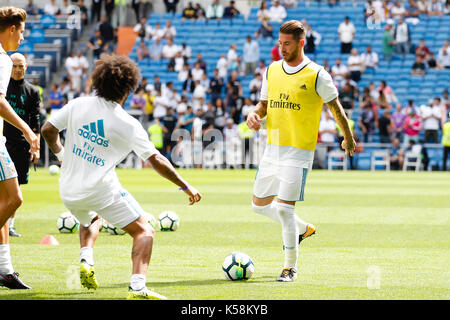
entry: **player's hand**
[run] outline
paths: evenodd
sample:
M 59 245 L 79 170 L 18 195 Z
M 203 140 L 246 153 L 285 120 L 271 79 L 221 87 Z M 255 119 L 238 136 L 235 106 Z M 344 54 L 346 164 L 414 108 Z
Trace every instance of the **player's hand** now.
M 347 156 L 353 156 L 354 151 L 356 147 L 356 143 L 353 137 L 352 137 L 350 141 L 344 139 L 341 144 L 342 149 L 344 149 Z
M 36 164 L 38 161 L 40 157 L 40 152 L 39 150 L 37 151 L 36 152 L 31 154 L 31 164 Z
M 251 111 L 248 115 L 247 120 L 247 126 L 251 129 L 257 131 L 260 129 L 262 120 L 261 119 L 258 114 L 254 113 L 256 112 Z
M 39 154 L 40 146 L 40 142 L 37 136 L 34 132 L 30 130 L 31 131 L 26 131 L 24 132 L 24 136 L 27 142 L 29 143 L 30 147 L 29 151 L 33 158 L 33 155 L 37 155 Z
M 191 205 L 195 203 L 200 201 L 202 196 L 201 195 L 194 187 L 190 186 L 184 191 L 189 197 L 189 205 Z

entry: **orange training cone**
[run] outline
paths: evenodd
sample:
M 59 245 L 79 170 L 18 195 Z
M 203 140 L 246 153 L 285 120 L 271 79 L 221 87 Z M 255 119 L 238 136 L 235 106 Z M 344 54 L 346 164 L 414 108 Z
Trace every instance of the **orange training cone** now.
M 44 245 L 59 245 L 59 243 L 55 237 L 51 235 L 46 235 L 40 242 L 39 244 Z

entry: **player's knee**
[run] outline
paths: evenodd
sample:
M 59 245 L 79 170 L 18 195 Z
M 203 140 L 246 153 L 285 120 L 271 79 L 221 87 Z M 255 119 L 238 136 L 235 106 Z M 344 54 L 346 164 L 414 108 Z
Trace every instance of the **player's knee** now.
M 252 200 L 252 207 L 253 211 L 259 214 L 260 214 L 264 215 L 266 210 L 267 210 L 267 207 L 271 205 L 270 204 L 268 205 L 262 206 L 256 205 Z
M 16 210 L 21 206 L 23 202 L 23 198 L 21 194 L 16 194 L 16 195 L 8 197 L 7 204 L 9 210 Z

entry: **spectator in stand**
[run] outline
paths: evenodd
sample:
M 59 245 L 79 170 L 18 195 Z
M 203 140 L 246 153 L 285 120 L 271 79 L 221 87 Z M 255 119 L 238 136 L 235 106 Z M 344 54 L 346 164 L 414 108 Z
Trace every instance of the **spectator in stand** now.
M 215 68 L 213 72 L 213 76 L 210 80 L 209 84 L 208 93 L 210 94 L 211 102 L 214 103 L 217 99 L 221 97 L 222 91 L 224 84 L 224 80 L 221 76 L 220 78 L 219 69 Z
M 260 50 L 258 42 L 254 40 L 248 35 L 246 38 L 246 42 L 243 47 L 243 60 L 245 64 L 245 75 L 253 74 L 257 66 L 257 62 L 259 61 L 260 54 Z
M 338 58 L 336 59 L 336 63 L 331 69 L 331 75 L 332 75 L 336 85 L 340 87 L 342 86 L 344 81 L 345 81 L 345 76 L 347 75 L 348 71 L 348 70 L 347 66 L 343 65 L 340 58 Z
M 50 3 L 47 3 L 44 7 L 44 13 L 47 14 L 54 16 L 56 16 L 60 14 L 60 10 L 58 6 L 56 4 L 56 0 L 50 0 Z
M 445 39 L 443 47 L 441 47 L 438 53 L 437 62 L 438 64 L 447 69 L 450 69 L 450 54 L 449 41 Z
M 225 103 L 226 109 L 228 113 L 232 115 L 233 113 L 233 108 L 237 109 L 237 103 L 239 98 L 242 97 L 242 85 L 238 78 L 238 72 L 236 71 L 232 71 L 230 75 L 230 79 L 227 83 L 226 86 L 227 94 L 226 92 Z M 234 120 L 238 120 L 234 122 L 238 122 L 239 118 L 238 116 L 238 118 Z
M 287 14 L 286 9 L 278 2 L 280 1 L 275 0 L 273 3 L 273 4 L 269 10 L 269 14 L 270 20 L 271 22 L 275 22 L 280 23 L 286 18 Z
M 147 24 L 147 19 L 144 17 L 142 17 L 139 23 L 135 25 L 134 29 L 133 30 L 138 36 L 138 37 L 142 39 L 146 39 L 151 38 L 152 34 L 153 31 L 151 26 Z
M 260 59 L 259 63 L 256 69 L 255 68 L 255 73 L 259 73 L 261 76 L 261 77 L 263 76 L 265 71 L 267 68 L 263 59 Z
M 261 21 L 261 24 L 259 28 L 255 33 L 255 38 L 259 38 L 260 36 L 263 38 L 273 38 L 273 26 L 268 23 L 270 18 L 266 17 Z
M 162 44 L 160 39 L 157 38 L 149 47 L 149 55 L 152 60 L 158 61 L 162 58 L 163 48 L 163 44 Z
M 393 124 L 391 120 L 391 114 L 388 110 L 384 110 L 383 114 L 378 120 L 378 127 L 379 133 L 380 143 L 391 143 L 391 137 L 393 130 Z
M 329 73 L 331 73 L 331 67 L 329 66 L 328 59 L 326 59 L 323 61 L 323 65 L 322 66 L 326 72 L 327 71 Z
M 442 4 L 440 1 L 436 0 L 432 0 L 428 2 L 428 16 L 437 15 L 441 17 L 443 16 L 443 11 Z
M 361 55 L 362 65 L 362 69 L 365 73 L 369 73 L 374 74 L 379 62 L 378 55 L 376 52 L 372 51 L 372 47 L 370 45 L 366 47 L 366 52 L 362 53 Z
M 171 12 L 175 14 L 176 12 L 176 8 L 179 1 L 180 0 L 164 0 L 164 2 L 166 9 L 166 13 L 170 13 Z
M 350 23 L 350 19 L 347 15 L 344 20 L 339 26 L 338 31 L 338 35 L 341 42 L 341 53 L 350 53 L 352 48 L 352 43 L 354 39 L 356 32 L 355 26 L 351 21 Z
M 105 11 L 108 22 L 112 23 L 112 16 L 114 11 L 115 5 L 115 0 L 105 0 Z M 95 1 L 99 1 L 100 3 L 99 15 L 100 15 L 101 9 L 101 1 L 103 0 L 92 0 Z
M 38 15 L 39 13 L 39 7 L 34 4 L 33 1 L 34 0 L 28 0 L 28 3 L 25 8 L 24 8 L 28 16 L 29 15 Z
M 404 129 L 403 128 L 403 124 L 406 118 L 406 114 L 405 113 L 402 109 L 402 104 L 398 103 L 394 112 L 392 115 L 391 119 L 393 124 L 393 133 L 394 137 L 403 140 L 403 133 Z
M 221 4 L 220 4 L 218 0 L 213 0 L 213 2 L 207 7 L 206 14 L 206 18 L 211 20 L 212 19 L 216 19 L 220 21 L 223 15 L 223 8 Z
M 390 148 L 390 161 L 391 169 L 394 170 L 400 170 L 403 166 L 403 151 L 401 147 L 400 146 L 400 142 L 399 138 L 393 138 L 392 141 L 392 145 Z
M 423 60 L 421 61 L 427 61 L 429 57 L 430 51 L 428 47 L 427 47 L 425 43 L 425 39 L 421 38 L 420 41 L 419 45 L 417 46 L 415 52 L 416 56 L 421 56 L 419 57 Z
M 281 60 L 281 51 L 280 47 L 278 43 L 277 43 L 272 47 L 271 52 L 271 62 L 277 61 Z
M 410 141 L 418 142 L 419 138 L 419 134 L 421 129 L 421 121 L 415 110 L 415 108 L 410 108 L 407 116 L 403 124 L 404 134 L 404 138 L 403 145 L 405 149 L 408 146 Z
M 92 0 L 91 13 L 91 21 L 94 22 L 100 21 L 101 13 L 102 8 L 103 0 Z
M 194 68 L 191 70 L 192 78 L 195 81 L 200 81 L 202 79 L 202 75 L 205 73 L 203 69 L 201 68 L 200 63 L 196 62 L 194 65 Z
M 128 5 L 126 0 L 115 0 L 114 3 L 114 9 L 112 13 L 112 25 L 116 30 L 119 26 L 123 26 L 127 24 L 126 22 L 127 16 Z
M 206 13 L 202 6 L 198 3 L 196 3 L 195 7 L 197 20 L 199 20 L 206 19 Z
M 132 98 L 130 107 L 134 110 L 138 110 L 145 111 L 146 101 L 144 97 L 145 90 L 144 89 L 140 89 L 137 93 L 134 94 Z
M 182 70 L 178 73 L 178 81 L 182 82 L 186 81 L 187 78 L 190 73 L 190 65 L 186 63 L 183 66 Z
M 267 8 L 267 2 L 265 1 L 261 1 L 261 3 L 260 7 L 257 12 L 257 20 L 262 22 L 270 20 L 270 14 L 268 9 Z
M 421 118 L 423 126 L 425 137 L 425 143 L 438 143 L 438 134 L 440 126 L 442 113 L 441 110 L 441 101 L 439 97 L 434 99 L 434 100 L 431 106 L 424 105 L 420 107 L 421 114 Z
M 226 58 L 224 54 L 222 54 L 217 62 L 216 67 L 219 71 L 219 76 L 224 79 L 227 77 L 227 69 L 228 63 Z
M 364 105 L 363 103 L 362 109 L 358 123 L 362 131 L 363 135 L 363 142 L 369 142 L 369 138 L 373 133 L 375 126 L 375 118 L 372 106 L 370 101 L 367 101 Z
M 230 48 L 227 54 L 227 65 L 228 69 L 231 69 L 231 65 L 236 62 L 238 56 L 237 52 L 237 48 L 235 44 L 231 44 L 230 47 Z
M 183 9 L 182 16 L 182 21 L 189 20 L 194 20 L 197 18 L 196 11 L 196 10 L 193 5 L 192 2 L 189 2 L 187 6 Z
M 100 30 L 96 30 L 94 33 L 94 37 L 90 39 L 88 43 L 87 44 L 88 48 L 93 52 L 93 55 L 94 59 L 99 59 L 101 53 L 105 52 L 109 44 L 105 42 L 101 36 Z
M 416 60 L 412 67 L 411 74 L 411 75 L 420 76 L 426 75 L 425 74 L 426 67 L 421 57 L 420 56 L 416 56 Z
M 387 85 L 386 81 L 385 80 L 381 80 L 380 82 L 380 86 L 377 89 L 377 90 L 379 94 L 377 99 L 379 99 L 380 91 L 383 93 L 388 104 L 393 105 L 391 104 L 399 102 L 391 86 Z
M 354 48 L 351 50 L 351 54 L 348 58 L 347 62 L 349 71 L 350 71 L 350 78 L 356 82 L 360 81 L 361 77 L 361 71 L 363 63 L 363 62 L 362 58 L 358 55 L 358 50 Z
M 410 46 L 411 42 L 411 36 L 409 27 L 404 21 L 402 17 L 398 17 L 398 22 L 395 28 L 394 29 L 394 33 L 393 37 L 395 41 L 396 45 L 396 53 L 400 53 L 404 56 L 409 53 Z
M 164 37 L 165 32 L 163 28 L 161 28 L 161 26 L 159 22 L 158 22 L 155 24 L 155 28 L 153 29 L 152 38 L 154 40 L 158 39 L 162 40 Z
M 165 28 L 162 29 L 164 33 L 163 38 L 167 40 L 169 39 L 173 39 L 176 35 L 176 28 L 172 25 L 170 20 L 168 20 L 167 19 Z
M 200 80 L 196 80 L 195 82 L 194 80 L 194 90 L 192 94 L 192 99 L 193 107 L 197 107 L 199 105 L 199 101 L 201 97 L 204 101 L 206 97 L 206 92 L 207 88 L 203 87 L 201 84 Z
M 443 8 L 443 14 L 448 15 L 450 14 L 450 0 L 446 0 L 444 5 Z
M 348 114 L 350 118 L 353 110 L 354 110 L 355 104 L 355 98 L 354 92 L 351 86 L 347 83 L 348 84 L 343 85 L 340 91 L 339 90 L 339 95 L 342 106 L 347 114 Z
M 170 158 L 170 152 L 175 144 L 175 143 L 171 138 L 174 130 L 178 121 L 176 114 L 175 116 L 175 111 L 173 108 L 169 108 L 167 111 L 166 115 L 160 118 L 161 122 L 163 126 L 163 151 L 164 149 L 166 155 L 169 155 L 169 160 Z
M 140 61 L 146 58 L 148 58 L 150 57 L 149 50 L 144 39 L 141 39 L 139 43 L 139 46 L 136 51 L 137 53 L 137 57 L 138 61 Z
M 250 82 L 249 84 L 250 94 L 250 98 L 254 105 L 255 103 L 255 105 L 259 102 L 260 98 L 260 94 L 262 83 L 262 77 L 261 73 L 255 72 L 254 77 Z
M 178 51 L 172 59 L 170 59 L 168 66 L 169 72 L 175 72 L 179 73 L 182 70 L 185 63 L 185 61 L 183 57 L 182 56 L 181 51 Z
M 98 28 L 100 32 L 101 38 L 109 45 L 113 46 L 114 38 L 115 38 L 114 29 L 110 23 L 109 24 L 108 19 L 105 15 L 100 18 L 100 23 Z
M 181 48 L 182 55 L 186 63 L 191 57 L 191 47 L 185 43 L 183 41 Z
M 417 6 L 419 10 L 419 14 L 427 15 L 428 17 L 428 8 L 427 1 L 425 0 L 418 0 L 417 2 Z
M 321 142 L 326 144 L 330 144 L 331 145 L 326 149 L 329 151 L 333 148 L 332 144 L 336 142 L 337 133 L 337 129 L 336 124 L 330 111 L 328 109 L 322 113 L 322 116 L 320 120 L 319 127 L 319 133 Z
M 174 44 L 172 39 L 168 39 L 167 42 L 167 44 L 163 46 L 162 54 L 162 58 L 170 60 L 170 59 L 174 57 L 176 53 L 180 51 L 180 48 L 176 45 Z
M 250 98 L 245 98 L 244 100 L 244 104 L 242 107 L 241 112 L 241 116 L 242 118 L 248 116 L 249 112 L 254 110 L 256 106 L 255 105 Z
M 152 91 L 152 94 L 156 95 L 158 91 L 162 91 L 162 90 L 164 86 L 160 80 L 160 78 L 158 75 L 154 75 L 154 79 L 152 84 L 149 84 L 148 90 L 147 87 L 146 90 Z
M 439 70 L 443 69 L 443 65 L 442 67 L 437 61 L 433 52 L 430 52 L 429 55 L 429 57 L 427 61 L 428 67 L 430 69 L 435 69 Z
M 313 30 L 311 25 L 307 25 L 306 30 L 306 42 L 304 52 L 307 53 L 314 53 L 315 51 L 315 47 L 319 45 L 322 37 L 321 36 L 317 31 Z
M 58 90 L 58 85 L 54 83 L 54 84 L 51 85 L 51 89 L 49 92 L 49 96 L 47 100 L 47 105 L 46 110 L 49 115 L 52 111 L 57 110 L 61 108 L 63 104 L 63 97 L 62 93 Z
M 223 18 L 226 19 L 230 19 L 235 18 L 238 14 L 239 16 L 240 12 L 235 6 L 235 1 L 231 0 L 233 1 L 230 1 L 228 6 L 224 8 Z
M 203 69 L 204 72 L 207 73 L 207 63 L 203 58 L 203 57 L 201 53 L 197 53 L 196 58 L 195 64 L 196 63 L 198 63 L 199 64 L 201 69 Z
M 405 17 L 405 21 L 409 23 L 409 22 L 414 23 L 415 21 L 419 21 L 420 10 L 417 4 L 414 0 L 409 0 L 409 5 L 405 12 L 404 17 Z
M 382 39 L 382 47 L 383 59 L 390 62 L 395 51 L 395 42 L 393 36 L 391 32 L 392 28 L 392 24 L 386 24 Z
M 297 0 L 282 0 L 281 4 L 286 8 L 290 9 L 291 8 L 295 8 L 297 5 Z
M 394 19 L 402 18 L 405 16 L 406 12 L 406 11 L 403 5 L 400 1 L 397 0 L 395 4 L 391 9 L 390 11 L 391 13 L 391 17 Z
M 153 102 L 154 107 L 153 116 L 155 119 L 164 117 L 167 113 L 167 109 L 169 108 L 169 102 L 166 97 L 162 95 L 161 90 L 157 90 L 157 93 Z

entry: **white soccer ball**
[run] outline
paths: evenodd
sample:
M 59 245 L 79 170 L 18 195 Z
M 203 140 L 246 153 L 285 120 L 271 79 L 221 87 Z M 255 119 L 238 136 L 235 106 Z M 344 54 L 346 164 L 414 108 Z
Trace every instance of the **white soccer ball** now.
M 59 168 L 57 165 L 50 165 L 48 169 L 51 176 L 52 175 L 56 175 L 58 174 L 60 169 Z
M 242 252 L 234 252 L 226 257 L 222 265 L 222 269 L 224 273 L 225 278 L 228 280 L 247 280 L 251 277 L 254 272 L 255 268 L 254 264 L 251 258 L 246 254 Z
M 107 230 L 110 234 L 115 235 L 124 235 L 126 232 L 122 229 L 115 226 L 110 223 L 108 223 L 107 226 Z
M 179 218 L 175 212 L 171 211 L 165 211 L 160 214 L 158 218 L 160 229 L 162 231 L 175 231 L 178 229 L 180 221 Z
M 151 214 L 147 212 L 145 212 L 144 217 L 153 228 L 154 229 L 156 230 L 158 226 L 158 223 L 155 217 Z
M 79 227 L 80 224 L 76 217 L 74 216 L 69 212 L 64 212 L 58 217 L 57 222 L 57 227 L 60 233 L 73 233 L 77 231 Z

